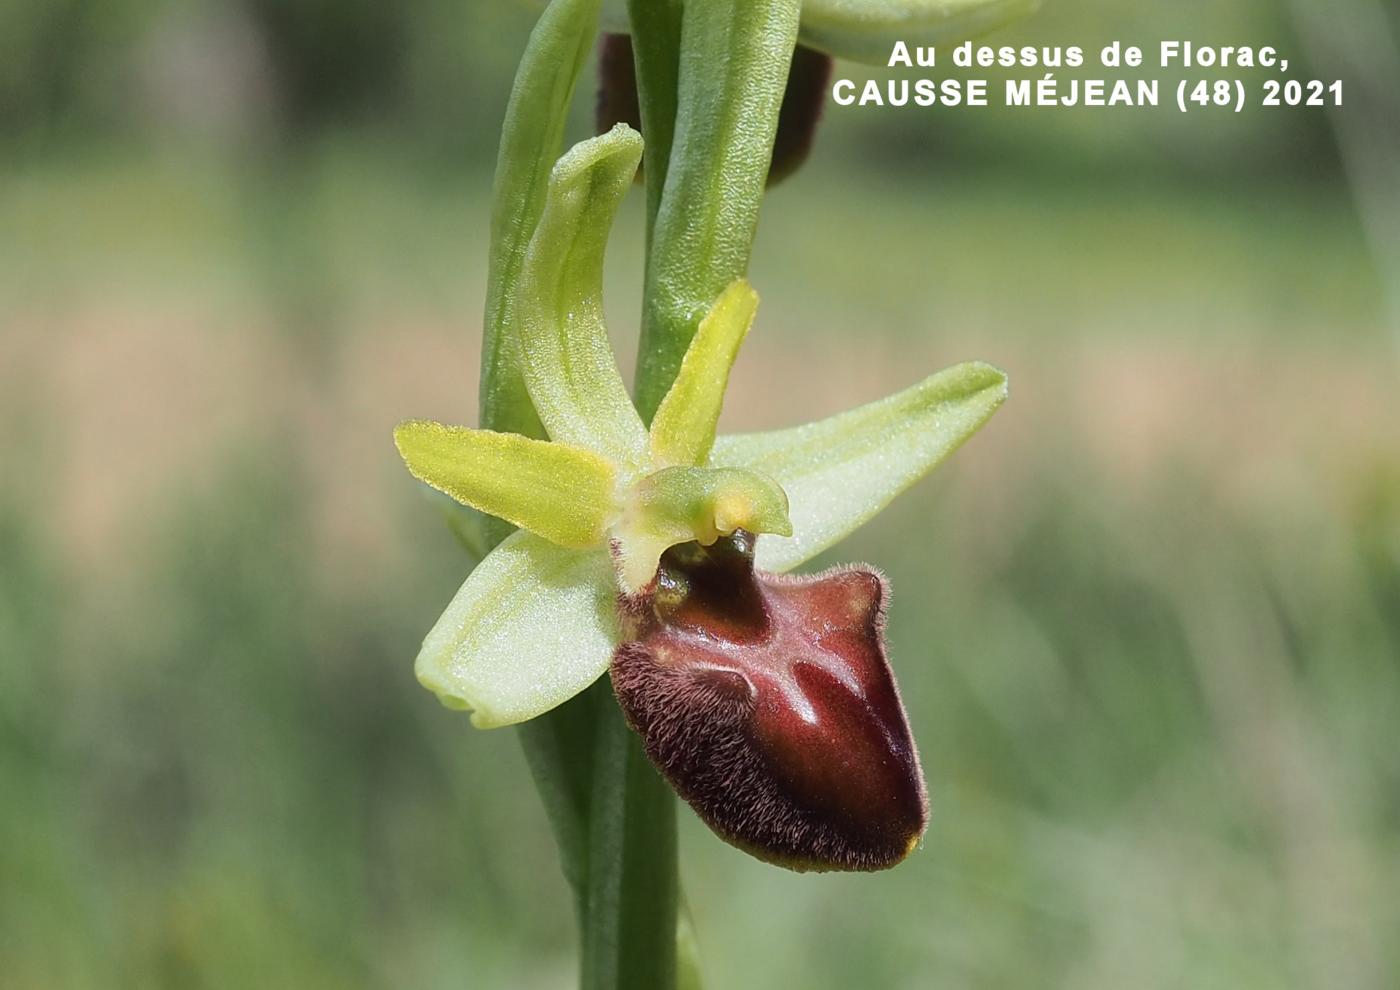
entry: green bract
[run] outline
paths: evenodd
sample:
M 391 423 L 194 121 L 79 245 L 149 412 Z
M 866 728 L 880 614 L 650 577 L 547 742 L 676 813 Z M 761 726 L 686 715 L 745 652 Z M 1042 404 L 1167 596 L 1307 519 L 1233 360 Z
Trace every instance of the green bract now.
M 493 201 L 481 375 L 481 409 L 483 421 L 492 427 L 537 435 L 540 427 L 530 406 L 521 374 L 509 350 L 516 297 L 525 253 L 544 206 L 545 186 L 543 179 L 557 158 L 577 77 L 590 52 L 598 21 L 600 0 L 573 0 L 552 4 L 541 16 L 522 60 L 506 113 L 499 153 Z
M 546 712 L 578 693 L 606 670 L 617 642 L 617 598 L 647 592 L 666 548 L 691 541 L 709 544 L 740 529 L 760 534 L 758 561 L 769 570 L 794 568 L 851 532 L 958 446 L 988 419 L 1006 396 L 1006 376 L 986 364 L 962 364 L 886 399 L 828 419 L 784 431 L 716 438 L 715 431 L 732 364 L 755 315 L 758 297 L 743 279 L 727 287 L 702 319 L 648 432 L 629 398 L 612 353 L 602 317 L 602 261 L 608 231 L 642 153 L 640 136 L 623 125 L 571 149 L 553 168 L 538 226 L 524 251 L 511 308 L 518 320 L 506 342 L 549 440 L 409 420 L 395 430 L 398 447 L 412 474 L 464 504 L 520 527 L 471 573 L 423 644 L 415 669 L 420 680 L 451 707 L 470 709 L 480 728 L 516 723 Z
M 803 0 L 799 40 L 803 44 L 838 57 L 875 64 L 885 64 L 897 40 L 912 46 L 939 46 L 958 43 L 1004 25 L 1039 8 L 1040 0 Z M 604 0 L 602 18 L 608 31 L 625 32 L 629 29 L 626 0 Z

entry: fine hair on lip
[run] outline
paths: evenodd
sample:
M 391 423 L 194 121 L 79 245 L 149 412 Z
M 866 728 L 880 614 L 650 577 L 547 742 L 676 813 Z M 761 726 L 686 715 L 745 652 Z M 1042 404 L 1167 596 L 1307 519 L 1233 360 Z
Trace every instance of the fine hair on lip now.
M 888 585 L 874 569 L 849 565 L 804 578 L 770 575 L 752 569 L 752 536 L 743 534 L 707 549 L 692 544 L 668 553 L 662 568 L 684 576 L 657 584 L 687 589 L 685 602 L 629 603 L 622 617 L 628 638 L 615 652 L 611 667 L 613 688 L 631 727 L 641 735 L 648 756 L 679 793 L 720 837 L 763 859 L 796 870 L 876 870 L 896 865 L 914 847 L 927 822 L 927 799 L 917 755 L 882 645 Z

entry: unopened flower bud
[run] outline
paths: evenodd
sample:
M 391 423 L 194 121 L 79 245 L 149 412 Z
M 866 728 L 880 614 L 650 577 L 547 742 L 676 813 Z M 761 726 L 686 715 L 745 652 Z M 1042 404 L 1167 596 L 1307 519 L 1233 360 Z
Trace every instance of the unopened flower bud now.
M 810 154 L 830 82 L 832 58 L 824 53 L 798 44 L 794 52 L 778 121 L 767 182 L 771 187 L 799 169 Z M 625 34 L 604 34 L 600 43 L 598 64 L 599 82 L 596 106 L 597 133 L 605 133 L 618 123 L 624 123 L 643 133 L 631 37 Z

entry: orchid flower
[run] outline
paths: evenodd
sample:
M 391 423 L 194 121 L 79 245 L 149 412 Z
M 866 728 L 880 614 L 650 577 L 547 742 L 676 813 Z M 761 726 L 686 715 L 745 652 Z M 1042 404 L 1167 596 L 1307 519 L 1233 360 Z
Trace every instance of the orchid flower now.
M 801 869 L 878 868 L 900 860 L 922 832 L 927 812 L 918 760 L 885 658 L 882 631 L 888 590 L 882 577 L 869 568 L 843 568 L 813 577 L 779 577 L 841 540 L 951 453 L 986 421 L 1006 397 L 1006 376 L 984 363 L 959 364 L 884 399 L 817 422 L 769 433 L 715 436 L 731 368 L 759 303 L 747 280 L 733 282 L 709 308 L 649 429 L 632 404 L 615 361 L 602 317 L 602 261 L 611 222 L 637 170 L 643 140 L 620 125 L 567 151 L 551 172 L 545 206 L 523 260 L 511 347 L 548 440 L 421 421 L 403 422 L 395 432 L 399 450 L 413 475 L 462 503 L 519 527 L 473 570 L 423 643 L 416 676 L 448 706 L 467 710 L 481 729 L 523 722 L 564 703 L 612 668 L 615 692 L 653 761 L 720 836 L 775 862 Z M 852 761 L 871 770 L 856 788 L 840 778 Z

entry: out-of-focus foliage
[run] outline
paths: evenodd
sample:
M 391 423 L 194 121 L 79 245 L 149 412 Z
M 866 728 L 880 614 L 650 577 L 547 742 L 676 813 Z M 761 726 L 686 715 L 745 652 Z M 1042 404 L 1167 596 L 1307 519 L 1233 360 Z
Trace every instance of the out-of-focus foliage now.
M 494 155 L 496 130 L 530 12 L 511 2 L 454 3 L 449 0 L 412 0 L 401 4 L 354 0 L 194 0 L 8 0 L 0 40 L 0 119 L 6 122 L 0 150 L 77 142 L 215 138 L 219 143 L 294 148 L 330 129 L 352 127 L 382 132 L 432 152 L 490 160 Z

